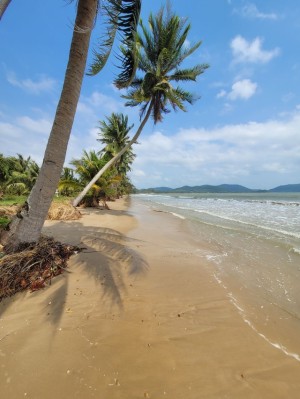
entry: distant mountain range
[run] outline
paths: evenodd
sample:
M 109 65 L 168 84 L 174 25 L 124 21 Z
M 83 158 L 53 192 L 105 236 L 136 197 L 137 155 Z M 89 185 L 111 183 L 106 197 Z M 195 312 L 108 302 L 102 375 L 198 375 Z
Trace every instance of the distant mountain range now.
M 138 193 L 264 193 L 268 192 L 281 193 L 289 193 L 300 192 L 300 184 L 292 184 L 279 186 L 269 190 L 251 189 L 240 185 L 232 184 L 223 184 L 216 186 L 210 185 L 192 186 L 185 186 L 173 189 L 168 187 L 158 187 L 138 190 Z

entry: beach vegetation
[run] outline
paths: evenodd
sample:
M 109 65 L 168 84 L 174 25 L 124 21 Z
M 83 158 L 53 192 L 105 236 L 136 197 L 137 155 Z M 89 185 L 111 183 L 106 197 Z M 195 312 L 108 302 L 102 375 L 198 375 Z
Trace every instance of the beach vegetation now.
M 100 132 L 98 133 L 99 137 L 98 141 L 105 145 L 101 152 L 101 153 L 106 161 L 109 161 L 117 155 L 130 141 L 129 134 L 134 125 L 128 126 L 128 116 L 124 116 L 124 114 L 112 113 L 108 118 L 107 116 L 105 121 L 100 121 Z M 120 175 L 125 176 L 131 169 L 131 165 L 135 157 L 135 155 L 130 147 L 115 163 L 115 167 Z
M 59 183 L 58 187 L 58 191 L 62 193 L 68 192 L 74 194 L 79 192 L 95 175 L 98 171 L 107 161 L 105 155 L 103 156 L 95 151 L 84 151 L 82 157 L 79 159 L 73 159 L 70 164 L 74 166 L 73 174 L 68 172 L 67 178 L 62 178 Z M 97 180 L 82 199 L 79 205 L 86 207 L 98 207 L 100 201 L 106 209 L 109 209 L 107 202 L 109 200 L 113 200 L 120 195 L 118 189 L 124 177 L 123 175 L 119 174 L 117 167 L 110 169 Z
M 126 101 L 126 106 L 134 107 L 139 106 L 141 123 L 132 139 L 111 159 L 104 166 L 94 177 L 79 196 L 73 201 L 73 205 L 77 206 L 81 199 L 98 178 L 118 161 L 127 150 L 136 142 L 150 116 L 155 123 L 163 121 L 163 115 L 168 113 L 172 110 L 179 110 L 186 111 L 185 103 L 192 104 L 198 97 L 178 85 L 178 83 L 195 82 L 198 76 L 204 73 L 209 64 L 198 64 L 192 67 L 182 67 L 183 62 L 201 46 L 201 40 L 192 45 L 189 44 L 188 37 L 191 26 L 186 20 L 172 12 L 169 6 L 161 8 L 156 15 L 150 14 L 147 28 L 141 19 L 140 27 L 133 44 L 129 45 L 131 50 L 135 45 L 135 54 L 137 58 L 137 74 L 129 86 L 127 94 L 122 96 Z M 126 55 L 126 43 L 120 49 Z M 116 81 L 115 83 L 118 88 L 123 88 Z
M 6 195 L 19 196 L 23 196 L 28 194 L 32 188 L 36 180 L 37 176 L 39 172 L 39 167 L 37 163 L 30 158 L 32 157 L 24 158 L 20 153 L 15 156 L 6 157 L 2 154 L 0 154 L 0 198 Z
M 135 74 L 136 64 L 136 58 L 133 53 L 133 44 L 141 6 L 141 0 L 109 0 L 102 2 L 95 0 L 79 0 L 76 2 L 77 12 L 63 86 L 46 148 L 42 165 L 37 178 L 28 198 L 18 217 L 11 222 L 7 234 L 2 235 L 2 243 L 11 248 L 19 248 L 21 243 L 30 243 L 38 241 L 50 206 L 58 185 L 63 167 L 70 135 L 80 94 L 90 42 L 91 33 L 95 25 L 97 13 L 101 12 L 105 34 L 102 38 L 100 47 L 95 55 L 95 59 L 90 72 L 95 75 L 103 68 L 110 54 L 117 33 L 121 34 L 121 39 L 126 45 L 126 50 L 119 56 L 122 68 L 116 80 L 121 88 L 130 84 Z

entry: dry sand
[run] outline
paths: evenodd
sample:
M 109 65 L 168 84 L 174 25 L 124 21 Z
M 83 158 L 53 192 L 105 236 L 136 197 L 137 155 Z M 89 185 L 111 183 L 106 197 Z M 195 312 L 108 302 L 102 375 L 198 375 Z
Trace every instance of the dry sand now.
M 82 398 L 115 399 L 161 398 L 183 399 L 216 398 L 299 399 L 300 385 L 300 363 L 269 344 L 244 322 L 223 289 L 214 279 L 209 265 L 197 256 L 197 248 L 184 227 L 184 221 L 171 215 L 156 212 L 141 204 L 132 206 L 123 200 L 111 204 L 112 211 L 89 210 L 80 221 L 46 223 L 45 232 L 60 240 L 85 247 L 84 251 L 72 257 L 69 263 L 69 272 L 55 279 L 50 287 L 38 292 L 21 294 L 0 303 L 0 398 L 30 398 L 39 399 Z

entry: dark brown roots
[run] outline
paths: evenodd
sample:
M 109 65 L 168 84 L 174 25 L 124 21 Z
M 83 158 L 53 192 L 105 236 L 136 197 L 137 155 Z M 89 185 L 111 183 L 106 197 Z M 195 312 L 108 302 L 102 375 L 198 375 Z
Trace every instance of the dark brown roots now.
M 67 262 L 71 255 L 82 250 L 78 247 L 54 241 L 54 239 L 49 237 L 41 237 L 38 243 L 24 244 L 18 247 L 16 251 L 4 255 L 0 260 L 0 301 L 6 297 L 11 296 L 20 291 L 27 289 L 34 291 L 45 287 L 45 283 L 51 283 L 51 279 L 66 270 Z

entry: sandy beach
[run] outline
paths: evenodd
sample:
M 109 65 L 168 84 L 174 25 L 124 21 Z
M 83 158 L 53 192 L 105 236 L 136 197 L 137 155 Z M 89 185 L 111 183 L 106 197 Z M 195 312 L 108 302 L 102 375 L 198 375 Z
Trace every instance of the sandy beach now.
M 70 259 L 68 272 L 54 279 L 49 287 L 34 293 L 26 292 L 0 302 L 0 397 L 12 399 L 27 397 L 35 399 L 66 398 L 129 399 L 148 398 L 159 399 L 163 398 L 182 399 L 216 398 L 295 399 L 299 397 L 300 383 L 300 362 L 268 343 L 245 322 L 224 290 L 212 276 L 211 265 L 197 256 L 198 246 L 186 228 L 185 221 L 173 215 L 155 211 L 138 202 L 125 199 L 110 203 L 111 211 L 87 209 L 80 221 L 46 222 L 44 233 L 64 242 L 78 245 L 85 249 Z

